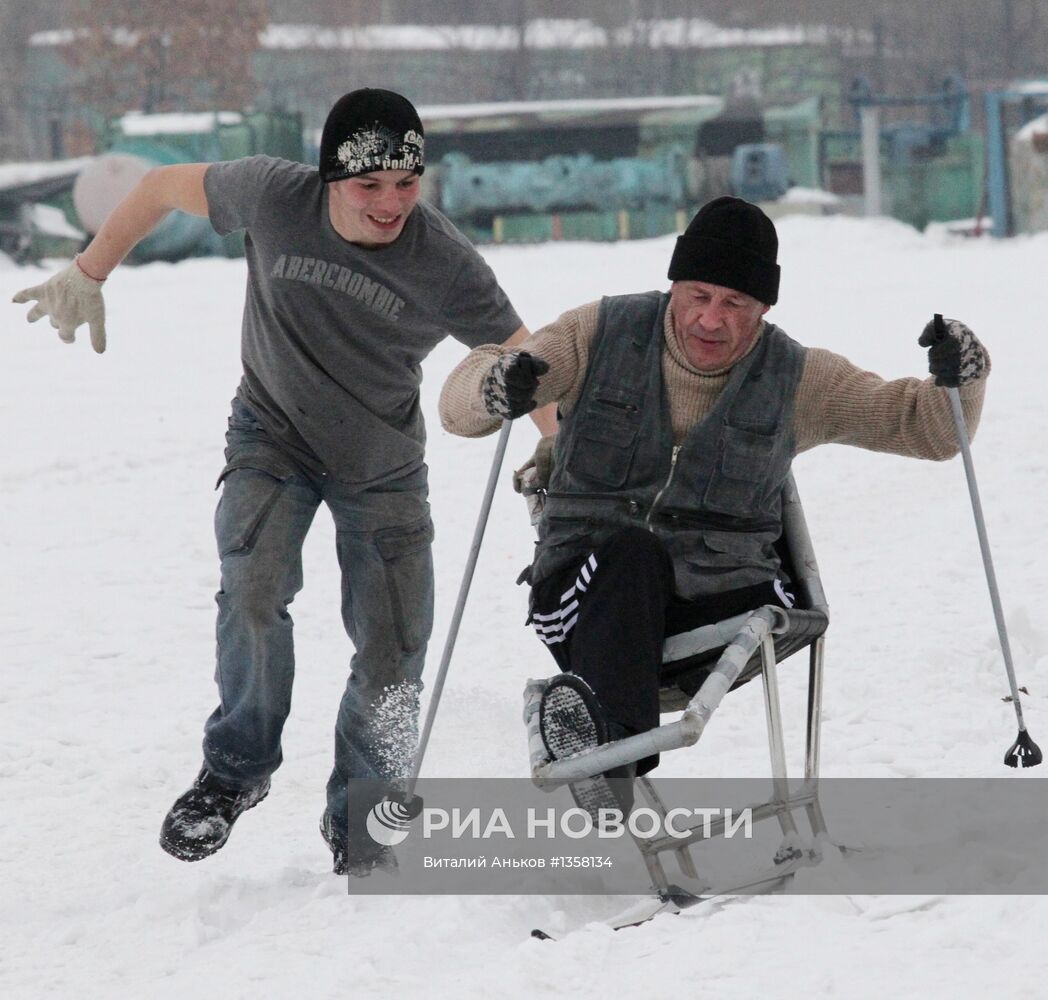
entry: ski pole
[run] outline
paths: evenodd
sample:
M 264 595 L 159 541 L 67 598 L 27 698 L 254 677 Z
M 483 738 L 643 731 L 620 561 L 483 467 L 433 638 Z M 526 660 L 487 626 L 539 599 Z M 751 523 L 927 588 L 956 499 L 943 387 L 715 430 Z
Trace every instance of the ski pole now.
M 1012 658 L 977 485 L 967 429 L 961 406 L 958 388 L 946 387 L 962 457 L 990 596 L 1019 728 L 1018 737 L 1005 754 L 1004 763 L 1011 767 L 1031 767 L 1042 763 L 1042 752 L 1026 730 Z M 943 316 L 935 313 L 934 324 L 936 342 L 942 342 L 948 336 Z
M 414 818 L 421 811 L 422 803 L 414 792 L 436 714 L 483 539 L 512 424 L 510 420 L 504 420 L 499 436 L 474 535 L 463 576 L 428 708 L 426 718 L 410 773 L 405 783 L 390 795 L 390 800 L 401 805 L 409 818 Z

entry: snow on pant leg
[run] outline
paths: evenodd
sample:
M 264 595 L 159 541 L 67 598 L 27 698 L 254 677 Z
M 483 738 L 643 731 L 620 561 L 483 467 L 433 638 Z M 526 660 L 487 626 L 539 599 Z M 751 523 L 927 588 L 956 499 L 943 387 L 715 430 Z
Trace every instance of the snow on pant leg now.
M 665 610 L 674 593 L 673 563 L 664 547 L 652 533 L 640 528 L 626 528 L 612 534 L 583 565 L 541 582 L 533 589 L 531 622 L 561 667 L 584 678 L 595 691 L 609 719 L 631 732 L 647 731 L 659 723 L 659 678 L 665 629 Z
M 432 527 L 424 469 L 403 480 L 351 496 L 335 489 L 324 495 L 336 521 L 338 557 L 342 573 L 342 611 L 345 628 L 356 649 L 336 722 L 334 767 L 327 786 L 327 808 L 339 830 L 345 825 L 351 849 L 365 854 L 375 847 L 363 832 L 367 814 L 388 788 L 388 782 L 409 772 L 417 745 L 421 676 L 433 618 Z M 367 779 L 349 788 L 350 779 Z
M 268 777 L 281 764 L 281 732 L 289 710 L 294 670 L 292 620 L 287 608 L 302 585 L 301 549 L 320 499 L 305 479 L 290 475 L 277 475 L 254 468 L 233 468 L 224 473 L 223 490 L 214 520 L 221 565 L 221 589 L 215 597 L 218 605 L 216 678 L 221 702 L 205 724 L 204 755 L 208 769 L 233 787 L 248 787 Z

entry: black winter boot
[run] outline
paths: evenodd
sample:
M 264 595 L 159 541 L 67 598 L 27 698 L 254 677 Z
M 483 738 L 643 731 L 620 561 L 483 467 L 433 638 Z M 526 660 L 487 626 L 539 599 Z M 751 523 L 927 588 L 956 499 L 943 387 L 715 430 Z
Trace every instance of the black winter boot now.
M 346 836 L 336 829 L 332 815 L 325 810 L 320 823 L 320 833 L 333 855 L 333 873 L 340 876 L 349 875 L 356 877 L 364 877 L 369 875 L 375 870 L 383 871 L 390 874 L 400 874 L 395 854 L 390 846 L 376 845 L 373 851 L 365 855 L 349 852 Z
M 220 782 L 205 766 L 201 770 L 190 789 L 176 800 L 164 820 L 160 835 L 160 846 L 173 857 L 185 861 L 196 861 L 214 854 L 226 843 L 236 819 L 245 811 L 262 801 L 269 792 L 270 782 L 268 778 L 252 788 L 240 790 L 231 789 Z

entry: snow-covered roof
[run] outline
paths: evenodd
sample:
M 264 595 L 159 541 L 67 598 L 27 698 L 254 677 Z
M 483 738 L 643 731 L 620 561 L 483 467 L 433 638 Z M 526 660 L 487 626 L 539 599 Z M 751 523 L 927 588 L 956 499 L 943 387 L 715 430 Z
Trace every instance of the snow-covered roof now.
M 518 45 L 518 30 L 511 26 L 479 25 L 455 26 L 379 25 L 352 27 L 330 27 L 308 24 L 270 24 L 260 35 L 260 46 L 267 49 L 371 49 L 384 50 L 397 49 L 418 50 L 475 49 L 483 50 L 516 49 Z
M 95 157 L 81 157 L 83 158 L 38 162 L 20 162 L 0 163 L 0 189 L 5 189 L 78 172 Z
M 842 200 L 837 194 L 823 190 L 796 186 L 789 189 L 780 200 L 788 204 L 813 204 L 829 206 L 835 206 L 840 205 Z
M 1015 135 L 1014 140 L 1018 142 L 1022 142 L 1027 143 L 1032 142 L 1035 136 L 1042 136 L 1048 133 L 1048 114 L 1044 114 L 1032 120 L 1024 125 Z
M 32 206 L 32 222 L 35 229 L 50 236 L 61 237 L 76 240 L 81 240 L 85 239 L 85 233 L 70 224 L 62 210 L 52 206 L 39 203 Z
M 1014 83 L 1007 89 L 1012 92 L 1036 95 L 1048 95 L 1048 79 L 1042 79 L 1038 80 L 1025 80 Z
M 585 99 L 440 105 L 424 105 L 417 109 L 422 120 L 444 118 L 477 118 L 481 117 L 569 112 L 589 113 L 607 111 L 654 111 L 719 106 L 723 103 L 723 98 L 707 95 L 598 99 Z
M 147 114 L 139 112 L 130 112 L 124 115 L 115 122 L 125 136 L 143 136 L 208 133 L 214 131 L 216 125 L 228 125 L 241 123 L 244 117 L 238 112 L 221 111 L 217 112 L 182 112 Z
M 587 19 L 532 19 L 524 25 L 524 47 L 536 49 L 591 49 L 643 45 L 655 48 L 698 48 L 826 44 L 829 32 L 822 27 L 782 26 L 763 28 L 724 28 L 700 17 L 638 21 L 608 29 Z M 324 50 L 517 50 L 520 46 L 520 28 L 516 25 L 373 25 L 332 27 L 312 24 L 271 24 L 258 36 L 261 48 L 273 50 L 319 49 Z M 61 46 L 70 44 L 78 34 L 72 28 L 39 32 L 30 37 L 31 46 Z M 117 44 L 131 45 L 137 41 L 137 33 L 117 28 L 112 35 Z

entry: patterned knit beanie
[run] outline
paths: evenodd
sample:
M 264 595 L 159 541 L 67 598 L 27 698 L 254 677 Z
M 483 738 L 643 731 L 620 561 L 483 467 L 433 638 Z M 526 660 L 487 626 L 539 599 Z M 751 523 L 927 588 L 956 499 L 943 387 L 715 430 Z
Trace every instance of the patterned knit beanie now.
M 774 224 L 760 208 L 746 201 L 732 197 L 720 197 L 708 203 L 698 211 L 682 236 L 678 237 L 668 272 L 671 281 L 695 280 L 726 287 L 748 294 L 769 306 L 777 301 L 780 275 L 777 259 L 778 241 Z
M 339 99 L 328 114 L 322 134 L 320 153 L 320 177 L 326 183 L 382 170 L 409 170 L 421 175 L 424 170 L 424 137 L 423 126 L 413 105 L 403 96 L 388 90 L 365 88 L 351 92 Z

